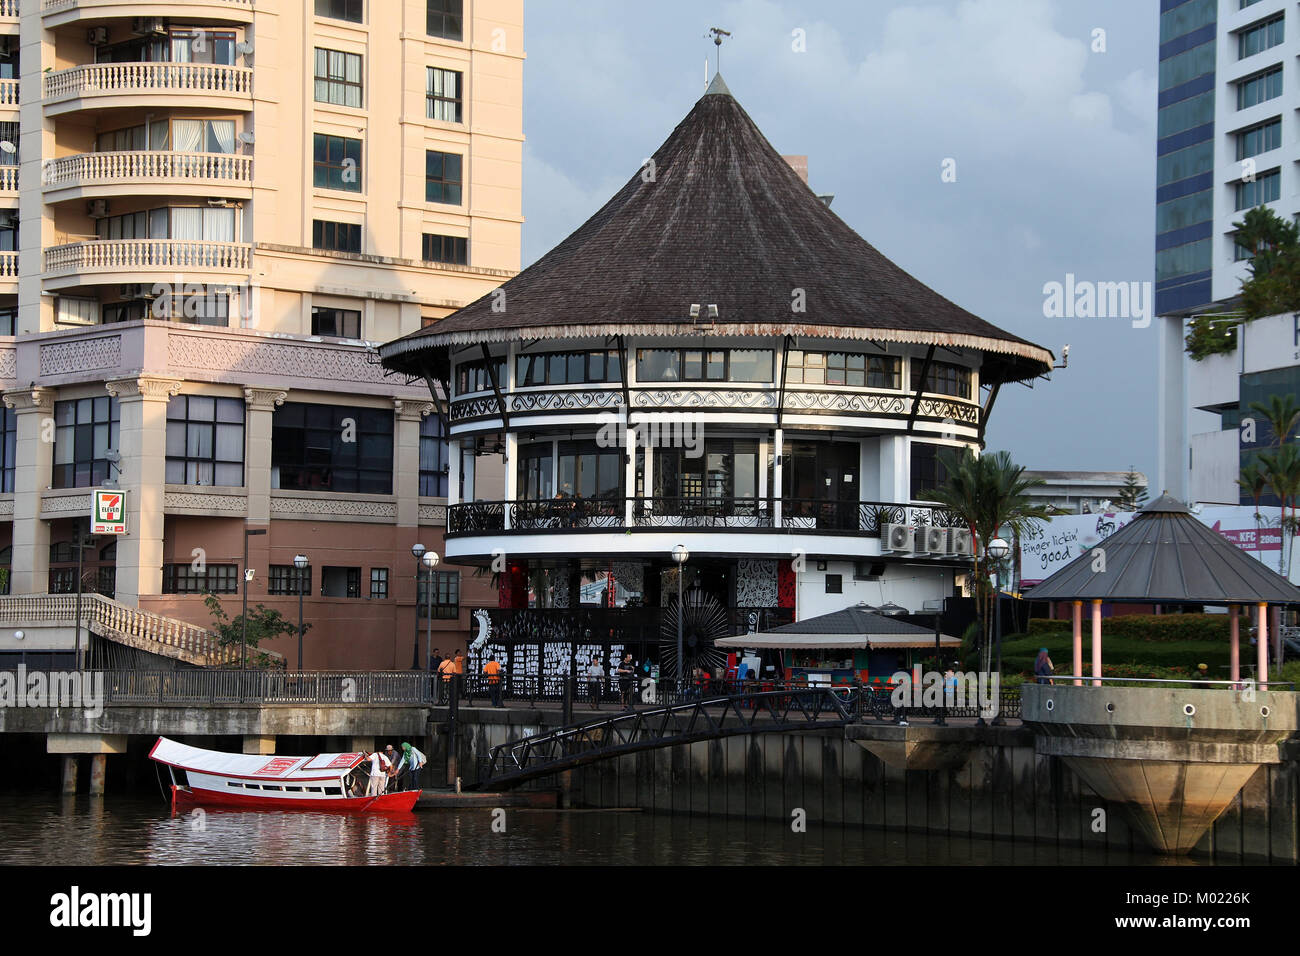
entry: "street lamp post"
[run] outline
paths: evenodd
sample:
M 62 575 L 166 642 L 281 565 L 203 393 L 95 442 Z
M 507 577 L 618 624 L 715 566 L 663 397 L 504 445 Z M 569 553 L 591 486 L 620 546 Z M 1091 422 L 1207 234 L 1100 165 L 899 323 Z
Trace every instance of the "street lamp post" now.
M 246 669 L 247 663 L 247 643 L 248 585 L 251 576 L 248 567 L 248 537 L 268 534 L 266 528 L 252 529 L 246 527 L 244 530 L 242 607 L 241 622 L 242 627 L 241 640 L 241 669 Z
M 94 546 L 95 539 L 89 535 L 84 535 L 78 530 L 75 544 L 77 551 L 76 593 L 74 616 L 75 635 L 74 652 L 75 668 L 79 671 L 83 668 L 83 657 L 81 637 L 83 578 L 83 557 L 85 548 Z
M 310 563 L 306 555 L 298 554 L 293 559 L 293 564 L 296 570 L 298 580 L 299 612 L 298 645 L 298 671 L 303 671 L 303 655 L 304 617 L 303 608 L 305 571 Z
M 682 684 L 684 662 L 684 621 L 683 584 L 684 566 L 689 557 L 689 551 L 684 545 L 678 544 L 671 552 L 673 559 L 678 565 L 677 653 L 676 664 L 676 675 L 679 692 Z
M 1010 547 L 1004 539 L 996 537 L 988 545 L 987 553 L 992 560 L 996 569 L 995 587 L 994 591 L 995 609 L 996 672 L 998 676 L 999 697 L 1001 692 L 1002 668 L 1001 650 L 1002 634 L 1002 614 L 1000 590 L 1002 571 L 1002 563 L 1010 552 Z M 999 706 L 993 722 L 994 725 L 1001 725 L 1005 723 Z
M 417 586 L 416 605 L 417 607 L 412 669 L 420 669 L 418 650 L 419 637 L 418 614 L 418 587 L 421 568 L 428 569 L 428 580 L 426 588 L 426 657 L 425 670 L 431 670 L 432 610 L 433 570 L 438 564 L 440 559 L 436 552 L 426 549 L 424 545 L 417 543 L 411 547 L 411 552 L 417 562 L 416 582 Z

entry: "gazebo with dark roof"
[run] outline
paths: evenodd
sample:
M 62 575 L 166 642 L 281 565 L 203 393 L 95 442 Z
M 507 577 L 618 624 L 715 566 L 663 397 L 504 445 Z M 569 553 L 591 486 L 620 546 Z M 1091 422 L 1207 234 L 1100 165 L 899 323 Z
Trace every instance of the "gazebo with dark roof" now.
M 1101 677 L 1101 606 L 1103 602 L 1215 605 L 1228 606 L 1231 619 L 1231 681 L 1240 679 L 1238 607 L 1253 604 L 1258 608 L 1257 661 L 1259 681 L 1267 681 L 1267 606 L 1300 603 L 1300 589 L 1197 520 L 1184 504 L 1166 494 L 1149 504 L 1129 523 L 1029 591 L 1032 600 L 1073 601 L 1074 675 L 1082 674 L 1081 608 L 1084 601 L 1092 602 L 1092 677 Z
M 384 366 L 407 374 L 437 380 L 446 377 L 449 347 L 523 340 L 575 338 L 626 334 L 671 335 L 699 330 L 684 306 L 707 292 L 719 313 L 712 323 L 714 336 L 795 335 L 979 350 L 983 354 L 982 381 L 994 383 L 1032 379 L 1053 367 L 1052 352 L 987 323 L 921 283 L 881 254 L 828 208 L 770 144 L 719 76 L 649 161 L 607 203 L 562 243 L 494 291 L 443 319 L 379 348 Z M 804 290 L 803 311 L 792 310 L 792 290 Z

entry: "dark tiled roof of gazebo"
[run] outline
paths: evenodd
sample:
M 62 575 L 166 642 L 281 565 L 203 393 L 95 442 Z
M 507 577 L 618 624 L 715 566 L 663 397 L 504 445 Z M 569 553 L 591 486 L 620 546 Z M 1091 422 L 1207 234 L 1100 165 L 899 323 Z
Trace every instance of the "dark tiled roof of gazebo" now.
M 1183 503 L 1164 495 L 1145 507 L 1131 522 L 1025 593 L 1030 600 L 1098 600 L 1117 602 L 1207 604 L 1300 603 L 1300 590 L 1195 518 Z M 1105 571 L 1093 571 L 1095 550 L 1104 551 Z
M 653 156 L 653 179 L 645 166 L 589 220 L 546 255 L 493 292 L 428 327 L 380 348 L 385 366 L 420 375 L 429 367 L 429 349 L 478 342 L 638 333 L 671 335 L 691 331 L 690 303 L 718 305 L 715 335 L 797 334 L 801 336 L 886 341 L 976 349 L 987 353 L 981 376 L 985 382 L 1025 379 L 1045 372 L 1053 364 L 1051 352 L 1000 329 L 957 306 L 899 268 L 859 236 L 821 201 L 765 138 L 719 77 Z M 806 311 L 791 310 L 796 288 L 804 290 Z
M 933 635 L 933 628 L 923 627 L 901 620 L 896 617 L 878 614 L 864 607 L 852 606 L 844 609 L 768 629 L 766 633 L 777 634 L 783 633 L 796 634 L 859 634 L 869 636 L 913 635 Z

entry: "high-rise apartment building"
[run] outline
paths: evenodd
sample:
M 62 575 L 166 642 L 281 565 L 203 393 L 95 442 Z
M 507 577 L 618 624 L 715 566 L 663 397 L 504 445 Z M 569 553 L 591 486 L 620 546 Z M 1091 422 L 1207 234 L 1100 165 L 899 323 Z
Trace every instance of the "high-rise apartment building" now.
M 296 621 L 299 586 L 306 592 L 307 667 L 411 667 L 417 625 L 416 541 L 441 554 L 447 491 L 445 426 L 424 383 L 384 374 L 369 345 L 410 333 L 489 292 L 517 271 L 520 257 L 523 37 L 521 0 L 0 0 L 0 375 L 5 407 L 0 425 L 0 546 L 10 594 L 60 594 L 76 589 L 76 537 L 87 530 L 91 489 L 113 484 L 125 492 L 127 534 L 100 538 L 84 551 L 83 587 L 163 617 L 207 625 L 204 591 L 229 596 L 227 611 L 236 616 L 248 546 L 249 600 L 277 608 Z M 449 645 L 468 633 L 462 596 L 488 587 L 443 564 L 417 598 Z M 24 650 L 0 630 L 0 655 Z M 300 553 L 311 562 L 301 578 L 292 561 Z
M 1300 389 L 1300 341 L 1290 329 L 1274 330 L 1275 321 L 1252 323 L 1238 332 L 1236 349 L 1195 363 L 1186 356 L 1184 341 L 1189 318 L 1231 312 L 1248 268 L 1248 253 L 1235 241 L 1235 225 L 1252 208 L 1264 205 L 1288 220 L 1300 213 L 1300 132 L 1295 120 L 1300 8 L 1283 0 L 1162 0 L 1160 6 L 1155 305 L 1161 338 L 1160 487 L 1180 497 L 1212 501 L 1238 501 L 1240 492 L 1235 483 L 1240 462 L 1258 442 L 1240 439 L 1237 426 L 1251 403 L 1279 390 Z

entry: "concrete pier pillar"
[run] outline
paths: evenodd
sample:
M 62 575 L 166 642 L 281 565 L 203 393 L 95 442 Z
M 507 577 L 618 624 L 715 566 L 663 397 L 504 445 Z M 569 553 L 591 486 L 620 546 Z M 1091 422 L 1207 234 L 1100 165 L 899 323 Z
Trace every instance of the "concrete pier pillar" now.
M 1093 686 L 1101 687 L 1102 667 L 1101 607 L 1102 602 L 1098 600 L 1092 600 L 1092 644 L 1091 649 Z
M 244 735 L 242 742 L 242 753 L 250 755 L 270 755 L 275 753 L 276 741 L 276 736 Z
M 1256 638 L 1257 660 L 1257 679 L 1260 685 L 1265 685 L 1268 680 L 1268 604 L 1262 602 L 1257 605 L 1257 633 Z
M 105 792 L 105 783 L 107 755 L 102 753 L 92 755 L 89 788 L 90 796 L 103 796 Z
M 348 752 L 373 752 L 375 749 L 375 737 L 355 736 L 349 738 L 347 744 Z
M 1229 607 L 1230 629 L 1230 680 L 1236 682 L 1240 680 L 1240 641 L 1239 608 L 1236 604 Z
M 1083 670 L 1082 655 L 1082 601 L 1076 599 L 1072 604 L 1072 626 L 1073 640 L 1072 673 L 1076 675 L 1081 675 Z M 1082 686 L 1082 680 L 1077 679 L 1072 682 L 1076 686 Z
M 78 757 L 74 755 L 68 755 L 63 758 L 62 773 L 62 783 L 61 792 L 66 795 L 75 794 L 77 790 L 78 766 Z

